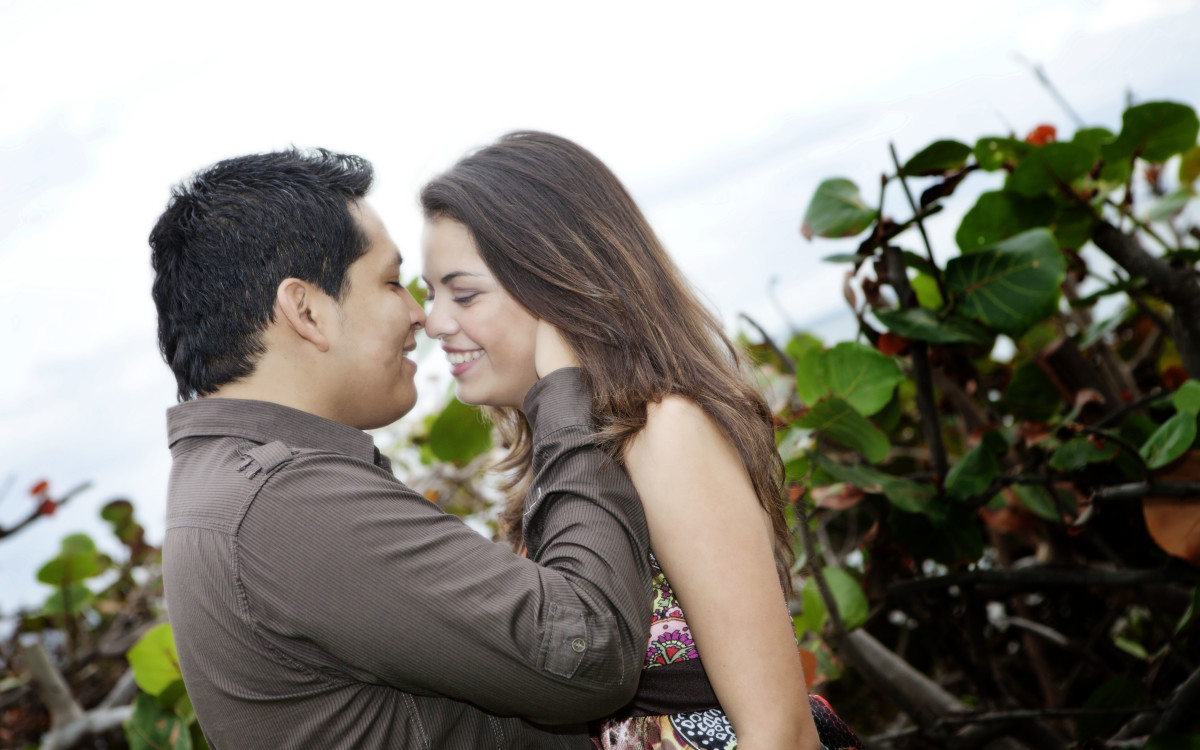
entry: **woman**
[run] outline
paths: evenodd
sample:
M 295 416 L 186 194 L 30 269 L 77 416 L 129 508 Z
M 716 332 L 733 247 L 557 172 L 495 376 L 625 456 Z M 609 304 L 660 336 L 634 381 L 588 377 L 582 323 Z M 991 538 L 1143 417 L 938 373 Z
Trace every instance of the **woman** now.
M 623 186 L 597 158 L 570 141 L 543 133 L 514 133 L 464 159 L 424 188 L 421 197 L 425 217 L 424 276 L 431 296 L 426 331 L 443 342 L 461 401 L 495 407 L 494 419 L 513 449 L 502 467 L 515 470 L 505 522 L 516 543 L 532 462 L 530 429 L 519 408 L 536 379 L 532 353 L 541 320 L 555 328 L 581 368 L 593 392 L 592 415 L 615 459 L 624 464 L 643 502 L 651 538 L 655 602 L 645 667 L 634 702 L 596 728 L 596 744 L 604 748 L 817 748 L 816 711 L 827 748 L 861 746 L 820 698 L 807 699 L 802 667 L 780 585 L 786 586 L 791 544 L 782 511 L 782 466 L 773 441 L 772 416 L 763 399 L 742 375 L 740 355 L 681 276 Z

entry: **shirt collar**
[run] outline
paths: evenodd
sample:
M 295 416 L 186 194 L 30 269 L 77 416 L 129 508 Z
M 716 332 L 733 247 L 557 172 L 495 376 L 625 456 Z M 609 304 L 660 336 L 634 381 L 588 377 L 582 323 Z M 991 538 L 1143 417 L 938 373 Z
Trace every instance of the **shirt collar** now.
M 370 435 L 358 429 L 313 414 L 275 403 L 255 400 L 207 397 L 186 402 L 169 408 L 167 412 L 168 441 L 173 451 L 180 440 L 191 437 L 238 437 L 264 444 L 278 440 L 291 447 L 331 451 L 375 463 L 379 454 Z

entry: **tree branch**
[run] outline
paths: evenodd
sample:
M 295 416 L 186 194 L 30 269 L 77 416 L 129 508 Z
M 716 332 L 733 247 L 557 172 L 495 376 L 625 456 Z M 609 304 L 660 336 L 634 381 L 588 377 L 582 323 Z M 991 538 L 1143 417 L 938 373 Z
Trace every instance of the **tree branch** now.
M 1200 285 L 1194 273 L 1179 273 L 1166 261 L 1147 252 L 1135 236 L 1125 234 L 1109 222 L 1100 220 L 1093 231 L 1092 240 L 1097 246 L 1133 277 L 1144 277 L 1154 290 L 1174 308 L 1172 326 L 1175 342 L 1188 372 L 1193 377 L 1200 377 Z
M 1138 570 L 1063 569 L 1040 567 L 1031 567 L 1009 570 L 976 570 L 951 573 L 946 575 L 896 583 L 888 587 L 887 600 L 897 601 L 922 593 L 964 585 L 987 586 L 1017 591 L 1055 588 L 1097 586 L 1112 587 L 1125 587 L 1137 585 L 1181 583 L 1186 584 L 1200 584 L 1200 569 L 1189 568 Z

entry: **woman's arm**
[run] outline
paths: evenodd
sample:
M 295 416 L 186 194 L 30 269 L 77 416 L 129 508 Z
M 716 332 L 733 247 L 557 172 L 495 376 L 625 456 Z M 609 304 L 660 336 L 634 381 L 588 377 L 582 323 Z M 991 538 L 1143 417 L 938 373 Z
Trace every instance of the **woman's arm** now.
M 775 568 L 771 522 L 759 502 L 737 450 L 698 405 L 682 397 L 672 396 L 648 407 L 647 425 L 625 449 L 625 465 L 642 500 L 655 555 L 678 597 L 716 694 L 738 735 L 740 750 L 767 748 L 819 748 L 818 735 L 810 713 L 802 666 Z

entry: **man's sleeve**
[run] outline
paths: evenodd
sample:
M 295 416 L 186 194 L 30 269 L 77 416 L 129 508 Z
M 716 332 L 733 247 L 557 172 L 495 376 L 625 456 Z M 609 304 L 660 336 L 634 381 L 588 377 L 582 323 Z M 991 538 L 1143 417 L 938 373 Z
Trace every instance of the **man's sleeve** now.
M 483 538 L 378 468 L 339 454 L 301 455 L 269 477 L 247 512 L 236 542 L 247 614 L 284 659 L 337 676 L 468 701 L 494 713 L 522 716 L 543 723 L 568 723 L 601 716 L 625 704 L 636 688 L 649 622 L 648 536 L 640 503 L 624 471 L 612 464 L 595 444 L 587 419 L 588 396 L 575 369 L 557 371 L 537 383 L 526 406 L 535 428 L 535 502 L 529 514 L 540 530 L 535 562 Z

